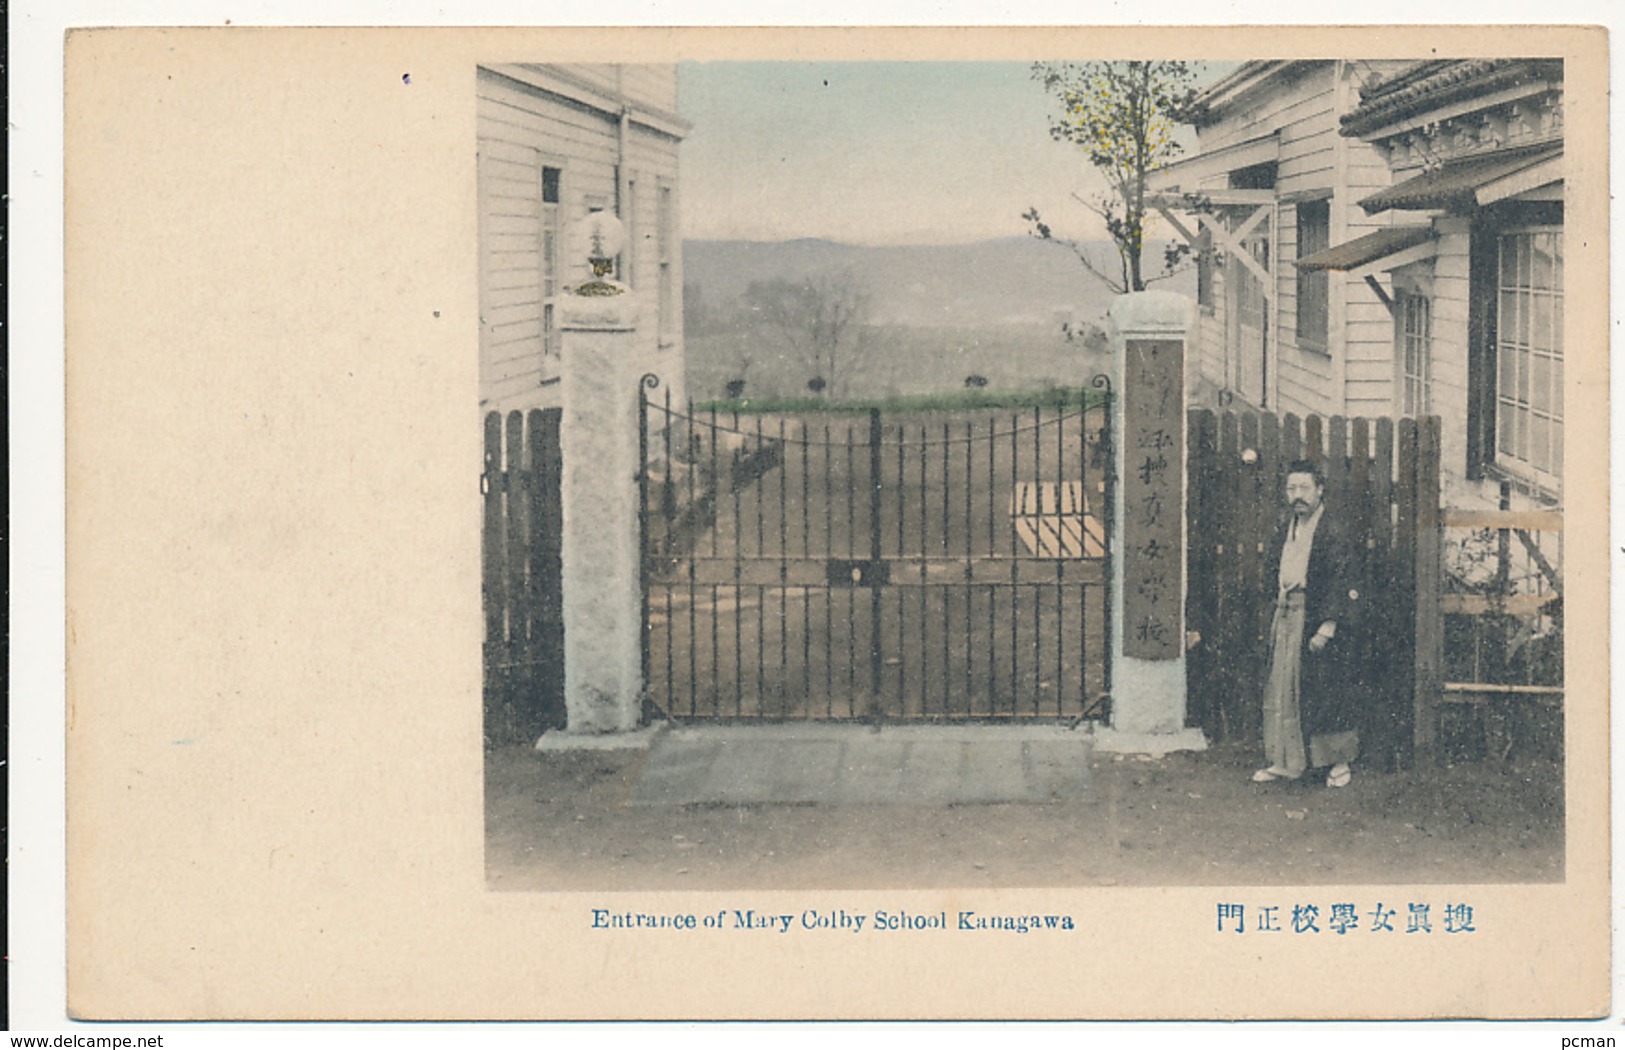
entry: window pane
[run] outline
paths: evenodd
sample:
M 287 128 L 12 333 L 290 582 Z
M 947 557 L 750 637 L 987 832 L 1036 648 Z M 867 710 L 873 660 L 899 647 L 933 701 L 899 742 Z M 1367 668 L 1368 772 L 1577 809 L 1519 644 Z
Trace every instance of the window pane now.
M 1497 435 L 1498 451 L 1504 454 L 1512 454 L 1514 449 L 1513 438 L 1512 407 L 1503 399 L 1498 405 Z
M 1531 359 L 1530 396 L 1529 401 L 1532 408 L 1541 412 L 1550 412 L 1553 405 L 1550 393 L 1552 374 L 1551 359 L 1538 354 Z
M 1532 286 L 1539 289 L 1548 289 L 1554 287 L 1554 273 L 1552 245 L 1553 237 L 1549 234 L 1541 234 L 1531 238 L 1532 275 L 1531 280 Z
M 1538 293 L 1533 295 L 1531 301 L 1532 313 L 1531 348 L 1548 352 L 1554 347 L 1552 321 L 1554 299 L 1550 294 Z
M 1552 423 L 1552 439 L 1551 472 L 1560 478 L 1563 474 L 1563 425 L 1560 419 Z
M 1498 336 L 1501 344 L 1515 344 L 1518 340 L 1519 296 L 1515 291 L 1503 290 L 1500 295 L 1500 307 L 1498 323 Z
M 1563 287 L 1563 235 L 1559 233 L 1553 235 L 1552 247 L 1554 259 L 1554 270 L 1553 287 L 1560 292 Z
M 1532 267 L 1531 235 L 1523 234 L 1515 238 L 1518 244 L 1517 282 L 1519 286 L 1525 288 L 1530 287 Z
M 1532 296 L 1522 291 L 1518 295 L 1518 345 L 1529 349 L 1529 328 L 1531 328 L 1531 318 L 1532 310 L 1528 308 Z
M 1544 469 L 1548 467 L 1550 460 L 1549 438 L 1550 432 L 1548 419 L 1538 415 L 1529 415 L 1529 462 Z
M 1515 237 L 1503 237 L 1500 241 L 1500 272 L 1499 285 L 1503 288 L 1513 287 L 1516 283 L 1517 265 L 1517 248 L 1518 242 Z

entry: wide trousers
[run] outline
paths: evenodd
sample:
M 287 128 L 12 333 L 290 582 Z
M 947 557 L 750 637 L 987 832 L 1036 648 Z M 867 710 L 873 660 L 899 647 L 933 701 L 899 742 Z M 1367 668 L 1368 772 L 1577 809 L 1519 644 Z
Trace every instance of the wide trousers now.
M 1359 746 L 1358 734 L 1355 730 L 1311 735 L 1306 744 L 1301 722 L 1300 707 L 1304 634 L 1305 628 L 1304 601 L 1302 591 L 1293 591 L 1277 602 L 1271 626 L 1269 667 L 1263 695 L 1263 736 L 1265 756 L 1268 765 L 1294 777 L 1310 767 L 1324 767 L 1351 762 L 1357 757 Z

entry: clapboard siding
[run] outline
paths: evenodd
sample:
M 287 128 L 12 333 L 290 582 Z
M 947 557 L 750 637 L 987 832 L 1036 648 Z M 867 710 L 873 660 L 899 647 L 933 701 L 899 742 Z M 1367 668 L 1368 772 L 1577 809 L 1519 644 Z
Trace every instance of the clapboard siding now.
M 1312 384 L 1313 376 L 1296 367 L 1294 363 L 1283 357 L 1272 407 L 1281 413 L 1292 413 L 1300 416 L 1313 413 L 1319 392 Z
M 1202 149 L 1206 151 L 1247 140 L 1294 122 L 1321 105 L 1320 96 L 1331 94 L 1330 62 L 1316 64 L 1311 68 L 1294 72 L 1253 88 L 1233 102 L 1228 113 L 1216 124 L 1203 130 L 1201 135 Z
M 1469 237 L 1466 224 L 1460 220 L 1435 222 L 1439 250 L 1432 262 L 1432 311 L 1433 411 L 1448 419 L 1466 420 L 1468 414 L 1469 374 L 1469 348 L 1467 344 L 1469 284 Z M 1459 476 L 1466 473 L 1466 439 L 1463 426 L 1446 427 L 1440 452 L 1446 472 Z
M 1391 327 L 1392 317 L 1385 306 L 1379 301 L 1361 279 L 1348 279 L 1343 282 L 1347 296 L 1347 322 L 1351 325 L 1359 324 L 1380 326 L 1384 329 Z M 1382 338 L 1369 341 L 1388 342 L 1386 331 Z M 1354 294 L 1362 291 L 1363 295 Z
M 586 279 L 587 261 L 571 257 L 566 242 L 571 225 L 595 208 L 618 209 L 630 237 L 621 264 L 640 291 L 658 274 L 658 185 L 677 185 L 679 140 L 632 119 L 623 130 L 620 109 L 668 114 L 676 111 L 676 69 L 671 66 L 618 67 L 607 63 L 537 67 L 558 90 L 531 86 L 483 69 L 478 76 L 476 120 L 479 156 L 480 226 L 481 402 L 501 410 L 548 407 L 556 395 L 557 359 L 549 355 L 545 333 L 543 242 L 544 215 L 555 224 L 558 288 Z M 681 388 L 681 342 L 665 353 L 656 350 L 662 321 L 655 314 L 659 296 L 649 294 L 637 339 L 641 366 L 657 370 Z M 558 204 L 548 207 L 541 201 L 542 167 L 560 169 Z M 676 281 L 680 281 L 680 251 L 676 243 L 668 248 Z M 586 91 L 567 86 L 571 80 L 590 86 Z M 672 238 L 681 237 L 674 221 Z
M 1348 362 L 1347 380 L 1352 383 L 1392 383 L 1394 363 L 1391 357 L 1387 359 L 1370 358 L 1352 359 Z
M 526 324 L 522 318 L 533 313 L 540 318 L 543 292 L 540 259 L 542 247 L 541 200 L 542 156 L 534 144 L 481 138 L 478 146 L 480 293 L 480 344 L 479 371 L 482 396 L 493 390 L 511 391 L 539 385 L 544 365 L 540 322 Z

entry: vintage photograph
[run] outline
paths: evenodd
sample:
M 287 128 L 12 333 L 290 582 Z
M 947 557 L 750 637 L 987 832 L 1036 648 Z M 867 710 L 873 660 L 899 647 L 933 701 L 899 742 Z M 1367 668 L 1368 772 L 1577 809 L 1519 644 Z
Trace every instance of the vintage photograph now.
M 18 216 L 49 214 L 28 193 L 59 182 L 63 324 L 61 411 L 63 497 L 64 611 L 17 645 L 65 695 L 18 753 L 40 799 L 38 755 L 61 749 L 61 872 L 19 849 L 12 870 L 62 894 L 61 957 L 13 952 L 19 970 L 60 977 L 64 1024 L 200 1021 L 1237 1020 L 1598 1018 L 1609 1012 L 1607 31 L 1582 27 L 903 28 L 225 27 L 76 27 L 28 53 L 62 47 L 63 113 L 19 120 L 14 134 L 60 125 L 63 166 L 19 182 Z
M 684 61 L 671 64 L 480 63 L 476 70 L 481 558 L 486 889 L 491 891 L 735 889 L 1563 883 L 1565 878 L 1564 507 L 1564 61 L 1559 56 L 1364 58 L 1018 61 Z

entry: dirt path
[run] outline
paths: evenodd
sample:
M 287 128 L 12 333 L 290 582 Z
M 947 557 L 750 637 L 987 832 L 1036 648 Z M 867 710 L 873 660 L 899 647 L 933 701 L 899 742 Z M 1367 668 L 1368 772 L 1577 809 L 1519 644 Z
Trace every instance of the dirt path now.
M 1535 759 L 1425 767 L 1392 775 L 1359 771 L 1352 786 L 1339 792 L 1308 784 L 1252 784 L 1252 753 L 1223 746 L 1202 754 L 1176 754 L 1158 760 L 1098 754 L 1092 758 L 1096 798 L 1086 802 L 927 807 L 776 805 L 645 808 L 624 805 L 644 757 L 641 752 L 538 753 L 524 747 L 487 753 L 488 887 L 499 890 L 719 888 L 738 887 L 804 888 L 1513 882 L 1562 880 L 1564 814 L 1561 764 Z

